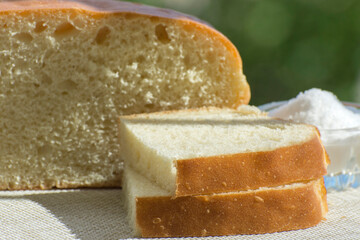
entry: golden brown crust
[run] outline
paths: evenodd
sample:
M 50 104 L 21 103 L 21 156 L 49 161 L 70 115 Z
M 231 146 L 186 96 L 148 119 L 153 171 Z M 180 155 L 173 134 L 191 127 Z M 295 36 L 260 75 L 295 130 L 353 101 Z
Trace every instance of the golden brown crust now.
M 324 186 L 322 178 L 294 188 L 276 188 L 259 191 L 254 191 L 226 194 L 221 194 L 206 196 L 192 196 L 175 198 L 167 197 L 144 197 L 136 199 L 136 214 L 137 224 L 143 237 L 175 237 L 198 236 L 211 236 L 245 234 L 255 234 L 276 232 L 307 228 L 316 225 L 324 219 L 326 212 L 322 211 L 327 208 L 326 197 L 319 197 L 319 193 Z
M 176 24 L 182 25 L 184 30 L 188 29 L 192 30 L 195 29 L 201 33 L 206 34 L 222 43 L 233 57 L 233 64 L 237 66 L 242 74 L 242 62 L 239 53 L 234 45 L 222 34 L 204 22 L 194 17 L 171 10 L 158 8 L 139 4 L 126 2 L 107 0 L 100 1 L 92 0 L 64 1 L 53 1 L 29 1 L 7 2 L 0 2 L 0 14 L 10 14 L 16 12 L 16 13 L 25 15 L 30 13 L 60 11 L 73 11 L 78 14 L 86 14 L 96 18 L 106 17 L 110 15 L 121 15 L 129 17 L 140 15 L 144 15 L 150 17 L 167 19 L 174 22 Z M 250 88 L 243 74 L 241 79 L 238 80 L 239 87 L 235 87 L 231 91 L 236 91 L 237 97 L 236 101 L 229 106 L 230 107 L 235 108 L 242 104 L 248 104 L 250 100 Z
M 319 194 L 322 200 L 322 201 L 326 203 L 327 201 L 327 192 L 324 181 L 324 179 L 323 177 L 321 182 L 320 180 L 317 184 L 319 185 Z M 328 211 L 328 206 L 327 204 L 323 204 L 323 208 L 322 209 L 324 217 Z
M 307 142 L 297 145 L 287 147 L 283 147 L 272 151 L 243 153 L 210 157 L 206 157 L 176 161 L 177 174 L 176 185 L 177 183 L 176 196 L 181 196 L 235 191 L 252 189 L 256 189 L 260 187 L 270 187 L 319 178 L 327 173 L 327 155 L 318 134 L 316 134 L 312 139 Z

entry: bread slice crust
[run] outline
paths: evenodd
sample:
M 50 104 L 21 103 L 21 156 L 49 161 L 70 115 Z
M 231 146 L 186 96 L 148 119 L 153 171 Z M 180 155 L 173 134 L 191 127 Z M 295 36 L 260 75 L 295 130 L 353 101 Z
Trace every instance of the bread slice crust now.
M 176 198 L 170 197 L 140 197 L 136 198 L 136 221 L 142 237 L 185 237 L 231 235 L 242 234 L 257 234 L 284 231 L 307 228 L 318 224 L 323 220 L 327 212 L 326 192 L 322 178 L 294 187 L 288 184 L 288 188 L 270 188 L 234 193 L 180 197 Z
M 329 162 L 328 156 L 321 142 L 318 134 L 307 142 L 297 145 L 279 148 L 271 151 L 242 153 L 227 155 L 180 160 L 176 161 L 177 174 L 176 177 L 176 196 L 182 196 L 237 191 L 241 190 L 256 189 L 260 187 L 272 187 L 307 180 L 318 179 L 327 173 L 326 167 Z

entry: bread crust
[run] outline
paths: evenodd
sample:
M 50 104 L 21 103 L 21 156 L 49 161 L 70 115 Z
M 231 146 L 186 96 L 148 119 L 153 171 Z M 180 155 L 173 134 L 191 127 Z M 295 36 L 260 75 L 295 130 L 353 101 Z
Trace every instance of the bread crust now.
M 315 130 L 315 136 L 310 140 L 301 144 L 276 149 L 272 151 L 243 153 L 210 157 L 205 157 L 190 159 L 176 161 L 177 174 L 176 179 L 176 196 L 182 196 L 236 191 L 252 189 L 256 189 L 260 187 L 270 187 L 320 178 L 327 173 L 328 156 L 321 142 L 319 134 Z
M 95 18 L 104 18 L 112 15 L 123 16 L 130 18 L 140 15 L 147 16 L 151 18 L 160 18 L 182 26 L 184 30 L 189 29 L 195 29 L 201 33 L 206 34 L 222 43 L 231 54 L 233 58 L 232 62 L 238 67 L 242 77 L 235 85 L 233 91 L 238 96 L 231 107 L 234 108 L 242 104 L 248 104 L 250 100 L 250 88 L 245 76 L 242 73 L 242 61 L 238 51 L 228 38 L 205 22 L 192 16 L 180 13 L 172 10 L 153 7 L 135 3 L 107 0 L 98 1 L 94 0 L 89 0 L 55 1 L 27 1 L 5 2 L 0 2 L 0 15 L 4 14 L 7 15 L 15 13 L 25 15 L 32 13 L 33 14 L 37 14 L 43 12 L 64 11 L 62 12 L 71 11 L 77 14 L 86 14 Z
M 136 218 L 138 229 L 143 237 L 170 237 L 203 236 L 247 234 L 258 234 L 292 230 L 306 228 L 313 226 L 321 222 L 325 217 L 327 210 L 326 194 L 322 177 L 321 178 L 296 187 L 280 188 L 271 188 L 262 190 L 225 194 L 219 194 L 204 196 L 191 196 L 175 198 L 167 197 L 140 197 L 136 199 Z

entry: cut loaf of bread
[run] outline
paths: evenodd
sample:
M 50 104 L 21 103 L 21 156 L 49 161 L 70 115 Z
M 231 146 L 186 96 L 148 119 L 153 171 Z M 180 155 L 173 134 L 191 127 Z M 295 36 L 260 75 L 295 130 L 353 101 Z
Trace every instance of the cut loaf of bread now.
M 173 198 L 172 193 L 159 187 L 127 166 L 126 165 L 124 176 L 124 187 L 123 192 L 130 224 L 134 231 L 134 235 L 145 237 L 175 237 L 198 236 L 211 236 L 245 234 L 257 234 L 283 231 L 306 228 L 316 225 L 323 220 L 327 212 L 326 192 L 322 178 L 307 182 L 269 188 L 236 192 L 197 196 L 189 196 Z
M 206 108 L 124 116 L 119 118 L 119 134 L 122 156 L 126 164 L 132 167 L 148 178 L 154 181 L 175 196 L 193 195 L 235 191 L 282 185 L 295 182 L 320 178 L 325 175 L 328 162 L 328 158 L 320 139 L 318 130 L 312 125 L 294 123 L 289 121 L 271 118 L 261 113 L 257 108 L 245 105 L 240 107 L 236 110 L 230 109 Z
M 241 59 L 234 45 L 223 35 L 204 23 L 192 17 L 172 11 L 125 2 L 96 0 L 76 2 L 51 1 L 0 2 L 0 189 L 19 189 L 116 186 L 120 186 L 122 165 L 116 133 L 117 129 L 116 119 L 118 115 L 206 106 L 214 106 L 235 108 L 239 105 L 248 103 L 250 96 L 249 87 L 243 74 Z

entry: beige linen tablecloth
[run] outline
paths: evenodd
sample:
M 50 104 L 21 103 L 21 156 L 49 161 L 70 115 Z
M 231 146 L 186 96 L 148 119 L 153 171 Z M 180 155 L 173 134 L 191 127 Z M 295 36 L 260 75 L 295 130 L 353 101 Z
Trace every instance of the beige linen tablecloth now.
M 104 189 L 98 190 L 88 189 L 86 190 L 69 190 L 0 192 L 0 239 L 120 239 L 131 238 L 131 232 L 125 218 L 126 213 L 122 206 L 121 189 Z M 352 189 L 342 192 L 330 192 L 328 196 L 329 212 L 327 216 L 327 221 L 323 222 L 317 226 L 309 229 L 270 234 L 220 237 L 208 237 L 209 240 L 216 239 L 360 239 L 360 189 Z

